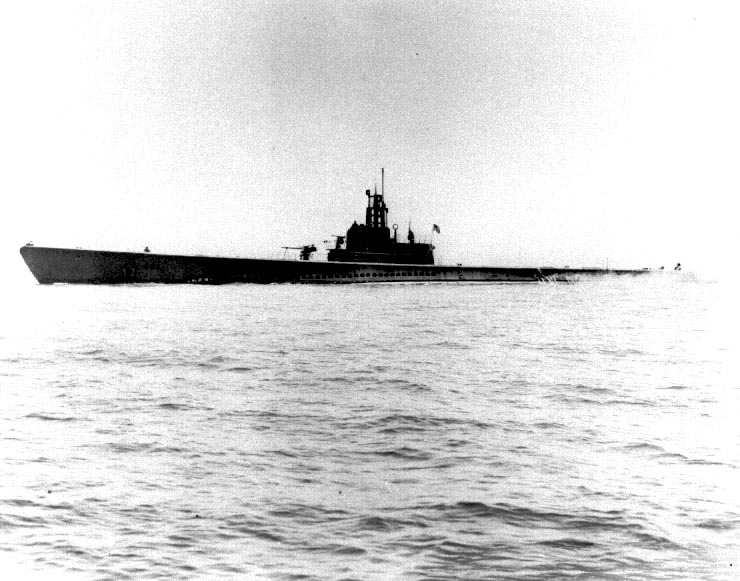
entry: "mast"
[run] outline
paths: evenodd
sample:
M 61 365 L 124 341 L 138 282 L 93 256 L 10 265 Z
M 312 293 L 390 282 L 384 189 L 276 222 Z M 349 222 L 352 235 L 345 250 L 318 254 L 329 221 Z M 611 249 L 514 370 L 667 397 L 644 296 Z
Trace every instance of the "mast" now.
M 377 185 L 373 193 L 366 189 L 366 194 L 368 198 L 368 206 L 366 210 L 366 226 L 373 228 L 386 228 L 387 222 L 387 214 L 388 210 L 384 200 L 384 167 L 382 170 L 381 193 L 377 194 Z

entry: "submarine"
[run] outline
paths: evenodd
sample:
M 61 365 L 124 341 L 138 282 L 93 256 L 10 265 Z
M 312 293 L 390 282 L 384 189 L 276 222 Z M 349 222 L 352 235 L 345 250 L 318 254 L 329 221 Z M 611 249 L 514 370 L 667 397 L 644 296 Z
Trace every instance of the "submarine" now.
M 417 242 L 410 226 L 405 240 L 400 240 L 396 223 L 388 226 L 388 208 L 384 196 L 384 170 L 382 170 L 381 192 L 366 190 L 367 204 L 364 223 L 353 222 L 344 236 L 337 237 L 325 260 L 312 259 L 316 246 L 290 247 L 300 249 L 299 259 L 267 259 L 152 253 L 147 246 L 143 252 L 127 252 L 33 246 L 32 242 L 20 248 L 20 254 L 38 283 L 45 285 L 58 283 L 77 284 L 133 284 L 150 283 L 173 284 L 289 283 L 304 284 L 337 284 L 423 282 L 481 282 L 486 283 L 569 282 L 588 277 L 608 275 L 641 275 L 659 271 L 651 269 L 630 269 L 472 266 L 435 264 L 433 243 Z M 435 223 L 432 234 L 441 232 Z

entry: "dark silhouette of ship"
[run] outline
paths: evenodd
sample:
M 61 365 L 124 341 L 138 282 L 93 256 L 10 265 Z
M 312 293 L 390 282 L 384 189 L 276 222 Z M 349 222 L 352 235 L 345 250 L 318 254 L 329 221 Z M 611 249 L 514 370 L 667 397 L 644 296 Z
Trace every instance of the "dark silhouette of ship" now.
M 655 272 L 649 269 L 633 270 L 615 270 L 595 268 L 515 267 L 483 267 L 434 265 L 434 244 L 417 242 L 410 226 L 404 243 L 398 239 L 398 226 L 394 224 L 392 234 L 387 222 L 388 208 L 384 200 L 384 173 L 382 173 L 381 192 L 366 190 L 368 202 L 364 224 L 353 223 L 344 236 L 338 236 L 325 261 L 311 259 L 316 246 L 286 247 L 300 250 L 300 260 L 240 258 L 162 254 L 151 252 L 148 247 L 142 252 L 126 252 L 40 247 L 28 244 L 20 249 L 21 255 L 37 281 L 42 284 L 64 283 L 97 284 L 163 283 L 224 284 L 241 282 L 256 283 L 311 283 L 424 282 L 514 282 L 569 281 L 588 276 L 611 274 L 634 275 Z M 432 233 L 440 231 L 438 225 L 433 225 Z

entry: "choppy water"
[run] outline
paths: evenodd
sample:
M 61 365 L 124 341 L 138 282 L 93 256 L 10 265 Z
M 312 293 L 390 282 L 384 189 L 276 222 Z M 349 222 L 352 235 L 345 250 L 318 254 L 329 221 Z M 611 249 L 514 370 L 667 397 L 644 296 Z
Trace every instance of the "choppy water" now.
M 670 279 L 623 279 L 565 285 L 493 285 L 231 286 L 26 287 L 3 305 L 0 326 L 0 550 L 2 570 L 78 579 L 211 578 L 299 579 L 737 579 L 740 566 L 740 430 L 735 335 L 727 320 L 728 290 L 715 283 Z

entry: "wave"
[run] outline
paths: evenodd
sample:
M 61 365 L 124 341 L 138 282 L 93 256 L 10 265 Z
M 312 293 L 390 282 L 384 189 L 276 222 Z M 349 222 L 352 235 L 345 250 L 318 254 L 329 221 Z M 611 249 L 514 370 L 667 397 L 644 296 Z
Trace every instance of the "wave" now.
M 268 510 L 265 513 L 272 518 L 294 520 L 299 523 L 308 524 L 325 523 L 346 520 L 350 513 L 342 509 L 328 508 L 316 505 L 296 504 L 290 504 Z
M 462 501 L 450 504 L 417 505 L 414 513 L 435 523 L 445 522 L 454 523 L 492 520 L 518 528 L 554 528 L 565 531 L 577 531 L 592 534 L 600 532 L 626 534 L 636 543 L 658 548 L 680 548 L 678 544 L 665 537 L 649 533 L 641 522 L 631 519 L 625 511 L 619 510 L 571 513 L 538 509 L 504 503 L 498 503 L 491 505 L 477 501 Z
M 428 528 L 429 525 L 420 520 L 408 520 L 388 517 L 374 516 L 366 516 L 359 518 L 352 528 L 357 531 L 362 532 L 370 531 L 375 532 L 382 531 L 380 532 L 397 531 L 408 527 L 419 528 Z
M 714 466 L 725 466 L 734 468 L 734 465 L 724 462 L 699 458 L 693 458 L 681 453 L 669 451 L 659 445 L 645 442 L 634 443 L 623 446 L 625 450 L 636 452 L 644 452 L 648 454 L 650 458 L 661 460 L 674 461 L 691 465 Z
M 708 519 L 697 522 L 694 526 L 701 528 L 719 531 L 725 531 L 737 529 L 740 529 L 740 518 L 735 516 L 724 519 Z
M 418 449 L 404 446 L 394 449 L 369 452 L 365 453 L 374 456 L 399 459 L 409 461 L 427 461 L 432 459 L 434 455 L 430 453 L 424 452 Z
M 30 419 L 37 419 L 45 421 L 60 422 L 72 422 L 77 421 L 83 419 L 70 416 L 61 416 L 48 414 L 44 413 L 37 412 L 25 415 L 24 417 Z
M 365 429 L 378 429 L 381 431 L 415 431 L 438 430 L 445 427 L 454 427 L 482 429 L 485 430 L 494 427 L 494 424 L 472 419 L 447 416 L 424 416 L 420 415 L 395 413 L 384 416 L 362 423 L 361 427 Z
M 550 547 L 568 550 L 573 550 L 590 549 L 599 546 L 597 542 L 581 539 L 567 537 L 551 540 L 539 541 L 538 544 Z
M 189 404 L 176 402 L 165 402 L 158 405 L 159 409 L 178 411 L 186 411 L 193 410 L 198 408 Z

